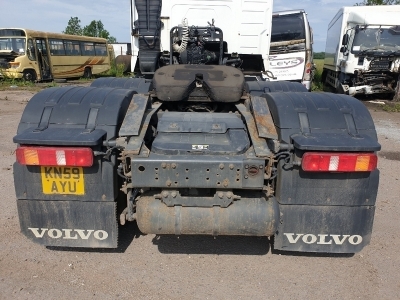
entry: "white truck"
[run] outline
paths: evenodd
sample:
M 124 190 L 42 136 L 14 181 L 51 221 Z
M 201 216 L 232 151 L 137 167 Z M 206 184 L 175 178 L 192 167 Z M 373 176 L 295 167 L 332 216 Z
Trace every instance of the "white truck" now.
M 150 2 L 138 0 L 131 0 L 132 55 L 131 62 L 131 71 L 142 76 L 151 77 L 158 67 L 171 64 L 214 64 L 220 60 L 220 64 L 228 65 L 236 67 L 240 66 L 248 76 L 259 79 L 263 77 L 262 73 L 269 69 L 269 53 L 273 0 L 224 1 L 220 0 L 211 1 L 185 0 L 167 0 Z
M 353 96 L 359 94 L 394 94 L 394 100 L 399 100 L 400 33 L 400 5 L 384 5 L 380 6 L 362 6 L 344 7 L 339 10 L 328 26 L 324 65 L 322 79 L 327 86 L 331 86 L 338 92 L 348 94 Z
M 289 81 L 300 82 L 309 90 L 311 90 L 313 63 L 313 52 L 312 48 L 313 40 L 312 30 L 308 21 L 306 12 L 302 9 L 296 10 L 273 12 L 272 19 L 272 26 L 270 50 L 270 57 L 269 55 L 270 65 L 269 69 L 275 77 L 269 80 L 281 81 L 284 80 Z

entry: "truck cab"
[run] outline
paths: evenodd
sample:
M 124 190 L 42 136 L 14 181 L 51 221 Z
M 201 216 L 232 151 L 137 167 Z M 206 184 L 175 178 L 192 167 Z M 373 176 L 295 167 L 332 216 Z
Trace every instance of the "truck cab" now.
M 342 8 L 330 23 L 328 30 L 323 78 L 326 84 L 332 86 L 336 91 L 354 96 L 358 94 L 388 94 L 398 98 L 397 89 L 400 71 L 400 25 L 397 16 L 400 11 L 400 6 L 389 6 L 367 7 L 354 6 Z

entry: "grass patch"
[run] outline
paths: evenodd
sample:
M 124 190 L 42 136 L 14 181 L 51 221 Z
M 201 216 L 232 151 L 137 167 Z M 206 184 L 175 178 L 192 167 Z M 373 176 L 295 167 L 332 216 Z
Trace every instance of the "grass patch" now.
M 324 61 L 323 59 L 314 59 L 314 64 L 315 66 L 313 74 L 312 88 L 310 89 L 313 91 L 323 91 L 323 83 L 321 79 L 322 77 L 322 73 L 323 69 Z
M 22 80 L 23 79 L 10 78 L 6 77 L 2 77 L 1 79 L 0 77 L 0 90 L 7 90 L 11 88 L 22 88 L 28 90 L 35 89 L 36 87 L 34 82 Z
M 117 65 L 114 58 L 111 63 L 111 68 L 107 71 L 100 74 L 99 77 L 131 77 L 131 74 L 124 71 L 126 70 L 125 65 L 121 63 Z
M 400 112 L 400 103 L 395 103 L 397 104 L 386 104 L 381 108 L 384 110 L 388 112 Z

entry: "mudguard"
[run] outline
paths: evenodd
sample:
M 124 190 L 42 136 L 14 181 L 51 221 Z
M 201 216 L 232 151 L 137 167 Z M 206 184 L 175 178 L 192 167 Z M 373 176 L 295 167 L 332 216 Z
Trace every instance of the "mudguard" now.
M 259 96 L 263 94 L 273 93 L 278 92 L 309 92 L 306 87 L 305 87 L 300 83 L 296 82 L 280 81 L 247 81 L 247 91 L 252 95 Z
M 83 168 L 84 195 L 56 193 L 45 193 L 42 185 L 44 180 L 41 172 L 47 172 L 39 166 L 20 165 L 17 161 L 14 165 L 14 179 L 21 230 L 27 237 L 38 243 L 49 246 L 90 247 L 117 247 L 117 236 L 116 203 L 119 191 L 117 182 L 116 155 L 108 157 L 101 155 L 94 157 L 94 162 L 91 167 Z M 100 153 L 105 153 L 103 142 L 115 139 L 134 95 L 136 91 L 124 89 L 83 87 L 63 87 L 48 89 L 40 92 L 31 99 L 24 110 L 18 129 L 18 133 L 14 138 L 15 143 L 27 145 L 75 146 L 87 146 Z
M 291 162 L 279 160 L 275 193 L 279 206 L 280 220 L 275 237 L 275 249 L 294 251 L 342 253 L 353 253 L 359 251 L 370 242 L 380 171 L 339 173 L 331 172 L 304 172 L 299 164 L 304 153 L 308 151 L 349 152 L 374 152 L 380 150 L 374 125 L 371 117 L 365 106 L 357 100 L 349 96 L 324 93 L 272 93 L 264 95 L 270 111 L 281 143 L 292 145 L 294 152 L 291 156 Z
M 27 105 L 23 113 L 18 127 L 17 134 L 14 138 L 15 143 L 40 144 L 43 142 L 49 145 L 81 145 L 79 142 L 91 141 L 92 145 L 101 143 L 103 138 L 109 140 L 116 137 L 120 125 L 124 117 L 132 98 L 135 92 L 131 90 L 110 88 L 76 87 L 63 87 L 59 88 L 52 88 L 44 90 L 34 95 Z M 72 135 L 71 131 L 75 136 L 76 141 L 71 142 Z M 53 140 L 53 137 L 58 135 L 58 138 Z M 35 138 L 31 139 L 33 133 Z M 102 138 L 99 138 L 102 132 Z
M 121 78 L 109 77 L 105 77 L 103 78 L 99 78 L 93 81 L 91 85 L 91 87 L 104 87 L 121 88 L 126 89 L 133 90 L 140 94 L 143 94 L 148 93 L 149 90 L 151 85 L 151 80 L 147 80 L 143 78 Z

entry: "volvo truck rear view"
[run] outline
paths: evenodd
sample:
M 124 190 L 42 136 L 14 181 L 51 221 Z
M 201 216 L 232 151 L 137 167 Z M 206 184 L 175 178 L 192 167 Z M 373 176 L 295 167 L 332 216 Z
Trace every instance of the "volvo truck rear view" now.
M 349 253 L 358 252 L 370 242 L 372 230 L 379 177 L 376 153 L 380 148 L 372 118 L 363 104 L 349 96 L 324 93 L 311 93 L 300 83 L 262 81 L 268 63 L 270 24 L 264 20 L 271 16 L 272 2 L 268 0 L 222 1 L 136 1 L 132 2 L 135 45 L 133 52 L 139 78 L 99 78 L 88 87 L 68 87 L 50 88 L 38 93 L 27 103 L 14 140 L 17 145 L 14 178 L 21 232 L 34 242 L 48 246 L 115 248 L 124 236 L 118 236 L 119 227 L 131 221 L 136 222 L 142 233 L 161 235 L 225 235 L 268 236 L 275 250 L 310 252 Z M 165 49 L 162 31 L 169 27 Z
M 380 6 L 362 6 L 344 7 L 339 10 L 328 26 L 324 66 L 322 78 L 326 85 L 330 86 L 338 92 L 348 94 L 353 96 L 359 94 L 386 94 L 394 96 L 394 100 L 400 101 L 399 83 L 400 65 L 400 5 L 384 5 Z

